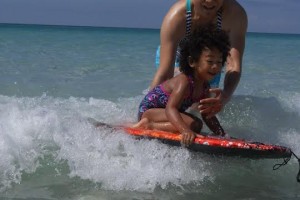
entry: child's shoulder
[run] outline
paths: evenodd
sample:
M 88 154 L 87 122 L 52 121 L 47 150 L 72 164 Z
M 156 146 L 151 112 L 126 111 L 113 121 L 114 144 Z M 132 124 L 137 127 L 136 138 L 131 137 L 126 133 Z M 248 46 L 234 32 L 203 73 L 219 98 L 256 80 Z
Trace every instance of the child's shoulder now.
M 191 81 L 190 80 L 189 76 L 183 73 L 181 73 L 179 74 L 173 78 L 177 80 L 175 81 L 177 81 L 183 84 L 187 84 Z
M 184 80 L 188 80 L 189 78 L 189 76 L 181 72 L 182 73 L 180 73 L 173 78 L 178 78 Z
M 188 86 L 189 84 L 189 80 L 188 76 L 182 73 L 181 73 L 177 75 L 165 83 L 164 85 L 169 87 L 172 88 L 177 88 L 179 87 L 184 88 Z

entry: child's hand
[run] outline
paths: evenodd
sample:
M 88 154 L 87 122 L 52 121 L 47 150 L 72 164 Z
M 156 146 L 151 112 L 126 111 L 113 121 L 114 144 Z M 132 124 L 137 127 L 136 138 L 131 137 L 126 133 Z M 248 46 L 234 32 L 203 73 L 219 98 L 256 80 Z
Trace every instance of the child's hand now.
M 187 147 L 188 146 L 193 143 L 194 140 L 196 136 L 196 135 L 197 134 L 192 131 L 185 131 L 180 134 L 182 134 L 181 143 L 182 145 Z

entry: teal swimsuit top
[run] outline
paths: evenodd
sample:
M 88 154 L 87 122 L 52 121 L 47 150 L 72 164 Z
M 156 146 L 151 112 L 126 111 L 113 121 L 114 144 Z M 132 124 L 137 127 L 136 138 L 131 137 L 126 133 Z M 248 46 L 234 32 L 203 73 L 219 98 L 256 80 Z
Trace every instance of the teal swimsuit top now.
M 178 47 L 177 48 L 175 62 L 174 66 L 177 67 L 179 67 L 180 55 L 180 43 L 185 40 L 189 37 L 191 33 L 192 21 L 192 15 L 191 0 L 186 0 L 186 32 L 185 36 L 180 42 Z M 219 87 L 220 77 L 221 79 L 221 73 L 220 73 L 216 75 L 213 80 L 210 81 L 210 84 L 211 88 L 215 88 Z M 218 10 L 217 15 L 217 23 L 216 25 L 218 30 L 221 30 L 222 28 L 222 8 Z M 156 54 L 156 66 L 158 69 L 158 67 L 160 63 L 160 47 L 159 45 Z

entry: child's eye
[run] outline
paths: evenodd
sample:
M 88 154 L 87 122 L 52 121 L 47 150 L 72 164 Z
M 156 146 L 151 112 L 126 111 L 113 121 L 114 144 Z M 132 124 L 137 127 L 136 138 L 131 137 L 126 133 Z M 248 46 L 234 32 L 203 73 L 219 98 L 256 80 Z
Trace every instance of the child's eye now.
M 208 59 L 207 63 L 212 64 L 213 64 L 213 61 L 209 60 Z

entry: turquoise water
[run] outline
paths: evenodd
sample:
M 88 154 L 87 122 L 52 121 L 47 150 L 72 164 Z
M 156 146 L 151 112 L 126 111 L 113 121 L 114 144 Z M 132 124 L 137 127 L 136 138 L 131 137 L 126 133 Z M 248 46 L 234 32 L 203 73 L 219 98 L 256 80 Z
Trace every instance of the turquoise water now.
M 284 167 L 276 171 L 271 170 L 274 164 L 282 162 L 282 160 L 253 160 L 237 158 L 217 157 L 189 152 L 185 149 L 170 147 L 155 141 L 135 140 L 121 131 L 112 132 L 105 129 L 95 129 L 86 119 L 90 117 L 109 123 L 118 124 L 130 123 L 136 121 L 137 107 L 155 72 L 154 62 L 156 48 L 159 42 L 159 30 L 50 26 L 12 25 L 0 25 L 0 158 L 0 198 L 9 199 L 157 199 L 300 199 L 300 185 L 295 178 L 298 171 L 298 163 L 294 158 Z M 248 33 L 243 66 L 243 75 L 234 96 L 219 117 L 224 127 L 232 136 L 253 140 L 278 144 L 290 147 L 296 154 L 300 155 L 300 81 L 299 77 L 300 71 L 300 35 Z

